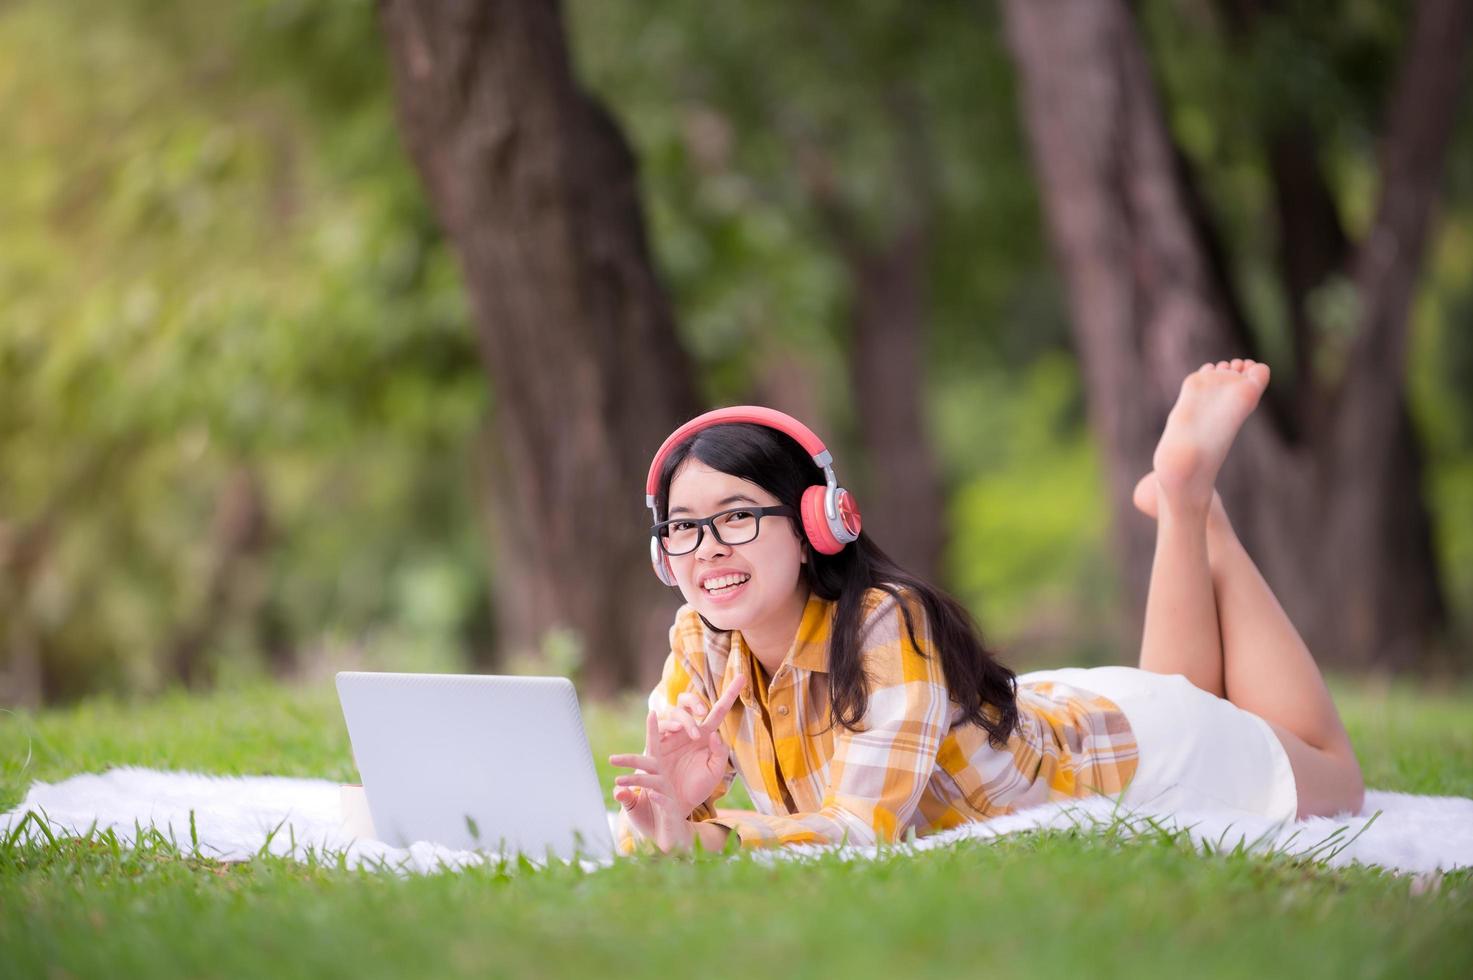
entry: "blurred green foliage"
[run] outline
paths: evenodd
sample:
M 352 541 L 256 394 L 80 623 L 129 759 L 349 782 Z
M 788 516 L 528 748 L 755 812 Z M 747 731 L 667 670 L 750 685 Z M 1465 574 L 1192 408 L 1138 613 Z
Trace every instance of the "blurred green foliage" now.
M 1024 365 L 1039 351 L 1061 348 L 1068 336 L 1062 296 L 1047 260 L 1031 173 L 1015 108 L 1014 83 L 997 16 L 989 5 L 948 2 L 930 5 L 922 18 L 900 0 L 722 5 L 673 0 L 638 3 L 574 0 L 567 7 L 580 73 L 589 89 L 612 106 L 639 156 L 657 260 L 679 307 L 684 340 L 705 369 L 713 401 L 739 397 L 774 345 L 797 353 L 810 369 L 833 416 L 841 420 L 854 414 L 845 376 L 852 285 L 825 214 L 827 200 L 844 211 L 860 246 L 880 247 L 917 213 L 928 216 L 930 372 L 937 384 L 973 384 L 978 364 Z
M 213 556 L 212 515 L 229 474 L 246 469 L 262 484 L 271 534 L 249 607 L 234 609 L 211 653 L 226 680 L 260 670 L 259 618 L 267 609 L 312 672 L 350 661 L 404 669 L 464 666 L 468 651 L 484 659 L 492 625 L 485 596 L 500 562 L 486 551 L 475 446 L 493 410 L 454 267 L 397 141 L 384 55 L 369 0 L 240 0 L 211 4 L 30 0 L 0 7 L 0 404 L 0 536 L 50 527 L 35 581 L 0 595 L 0 614 L 39 635 L 53 697 L 99 688 L 154 690 L 170 681 L 164 656 L 181 625 L 200 610 Z M 851 457 L 861 450 L 845 368 L 852 286 L 824 207 L 837 201 L 867 246 L 879 246 L 918 213 L 928 216 L 928 414 L 950 497 L 949 586 L 977 612 L 992 642 L 1046 651 L 1049 662 L 1117 660 L 1105 637 L 1116 607 L 1098 459 L 1087 433 L 1061 283 L 1051 268 L 1016 110 L 1015 81 L 993 5 L 944 0 L 920 16 L 899 1 L 713 4 L 684 0 L 571 0 L 565 6 L 579 76 L 618 118 L 639 159 L 653 249 L 710 402 L 743 398 L 773 352 L 795 356 L 837 429 L 831 440 Z M 1403 28 L 1406 3 L 1347 2 L 1339 19 L 1294 4 L 1244 61 L 1190 6 L 1161 0 L 1141 6 L 1178 137 L 1197 164 L 1233 247 L 1234 272 L 1272 351 L 1284 319 L 1273 276 L 1270 201 L 1254 139 L 1260 116 L 1288 100 L 1314 117 L 1349 225 L 1362 227 L 1373 204 L 1376 115 Z M 1473 258 L 1473 126 L 1463 125 L 1417 311 L 1412 396 L 1428 445 L 1439 546 L 1461 614 L 1473 610 Z
M 99 4 L 11 5 L 0 20 L 0 180 L 0 309 L 0 457 L 5 460 L 0 516 L 14 530 L 45 520 L 53 527 L 37 579 L 10 615 L 30 617 L 40 634 L 52 693 L 160 683 L 160 653 L 199 606 L 212 556 L 211 514 L 227 473 L 246 466 L 264 483 L 271 537 L 265 600 L 304 648 L 352 643 L 374 627 L 398 628 L 417 645 L 460 653 L 457 633 L 483 598 L 485 562 L 472 514 L 470 450 L 488 403 L 454 269 L 397 148 L 371 21 L 356 28 L 360 44 L 340 63 L 324 45 L 292 75 L 275 58 L 321 32 L 328 17 L 302 22 L 281 4 L 239 4 L 234 8 Z M 224 662 L 254 656 L 251 639 L 226 633 L 217 652 Z M 360 23 L 368 6 L 335 9 Z

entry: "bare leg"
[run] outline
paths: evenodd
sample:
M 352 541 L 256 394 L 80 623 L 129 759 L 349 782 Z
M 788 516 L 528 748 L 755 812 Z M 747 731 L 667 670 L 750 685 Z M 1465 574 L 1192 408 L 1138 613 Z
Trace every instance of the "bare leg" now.
M 1257 405 L 1269 378 L 1267 366 L 1241 362 L 1234 367 L 1206 365 L 1186 378 L 1154 455 L 1158 511 L 1158 527 L 1140 656 L 1140 668 L 1160 673 L 1180 673 L 1202 689 L 1225 698 L 1224 655 L 1214 586 L 1208 558 L 1207 527 L 1215 478 L 1243 421 Z
M 1207 365 L 1186 379 L 1155 456 L 1156 470 L 1137 485 L 1136 504 L 1158 518 L 1158 540 L 1141 655 L 1141 669 L 1183 674 L 1195 684 L 1266 720 L 1284 745 L 1299 785 L 1301 815 L 1360 809 L 1364 786 L 1352 746 L 1314 659 L 1232 529 L 1211 483 L 1242 421 L 1253 408 L 1269 378 L 1267 368 L 1248 360 Z M 1201 564 L 1205 564 L 1214 607 L 1211 617 L 1201 613 Z M 1180 635 L 1194 624 L 1211 635 L 1193 640 Z M 1203 563 L 1190 559 L 1199 535 L 1202 541 Z M 1184 604 L 1176 618 L 1160 608 L 1174 602 Z
M 1169 504 L 1160 508 L 1156 544 L 1147 599 L 1140 657 L 1140 668 L 1164 674 L 1180 673 L 1200 689 L 1225 697 L 1224 658 L 1207 541 L 1207 511 L 1186 507 L 1174 511 Z
M 1214 494 L 1206 534 L 1224 656 L 1223 669 L 1227 700 L 1269 722 L 1287 751 L 1298 782 L 1301 816 L 1359 810 L 1363 804 L 1364 783 L 1349 737 L 1312 655 L 1233 530 L 1220 498 Z M 1155 474 L 1147 474 L 1136 487 L 1135 505 L 1153 518 L 1158 513 Z

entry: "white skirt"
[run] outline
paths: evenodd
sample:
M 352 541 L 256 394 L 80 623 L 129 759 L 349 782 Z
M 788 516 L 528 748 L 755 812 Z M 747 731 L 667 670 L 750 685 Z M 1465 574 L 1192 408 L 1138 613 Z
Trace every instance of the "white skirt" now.
M 1297 820 L 1297 786 L 1288 756 L 1271 727 L 1261 718 L 1197 687 L 1181 674 L 1161 674 L 1129 666 L 1041 670 L 1017 676 L 1018 684 L 1049 680 L 1102 695 L 1119 705 L 1135 735 L 1139 750 L 1139 768 L 1120 798 L 1126 806 L 1170 810 L 1227 807 L 1286 822 Z

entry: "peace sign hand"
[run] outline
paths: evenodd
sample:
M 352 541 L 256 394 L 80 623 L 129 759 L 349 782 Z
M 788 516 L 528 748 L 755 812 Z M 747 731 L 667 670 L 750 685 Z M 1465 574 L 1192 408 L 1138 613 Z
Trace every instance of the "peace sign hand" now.
M 611 765 L 642 770 L 616 778 L 615 798 L 625 807 L 632 822 L 642 835 L 660 838 L 674 833 L 676 824 L 683 825 L 695 808 L 707 799 L 724 777 L 729 754 L 718 729 L 745 685 L 745 677 L 737 676 L 704 718 L 699 698 L 684 692 L 673 709 L 661 714 L 652 709 L 646 719 L 646 754 L 621 754 L 608 757 Z

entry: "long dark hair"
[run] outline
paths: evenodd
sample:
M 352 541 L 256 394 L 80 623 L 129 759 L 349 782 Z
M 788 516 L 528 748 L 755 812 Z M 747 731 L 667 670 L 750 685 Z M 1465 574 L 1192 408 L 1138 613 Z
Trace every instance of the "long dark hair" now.
M 864 593 L 876 587 L 897 597 L 912 645 L 925 656 L 916 635 L 909 607 L 899 596 L 902 589 L 919 596 L 931 629 L 932 648 L 940 657 L 951 700 L 965 709 L 963 720 L 985 728 L 994 747 L 1003 748 L 1018 724 L 1015 675 L 986 648 L 975 620 L 956 599 L 903 570 L 864 533 L 835 556 L 811 551 L 802 573 L 809 588 L 823 599 L 837 601 L 830 648 L 829 687 L 833 720 L 854 731 L 866 712 L 868 693 L 860 659 L 859 636 Z M 796 511 L 807 487 L 823 483 L 823 473 L 795 439 L 775 429 L 750 423 L 724 423 L 701 430 L 673 448 L 663 463 L 655 502 L 660 521 L 666 517 L 670 484 L 677 469 L 691 456 L 714 469 L 759 485 Z

